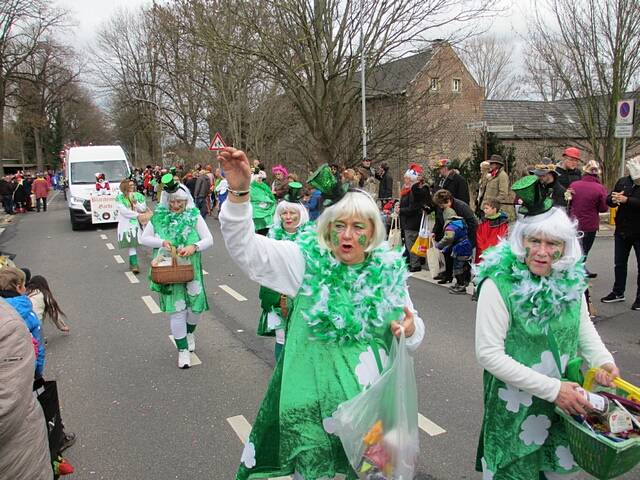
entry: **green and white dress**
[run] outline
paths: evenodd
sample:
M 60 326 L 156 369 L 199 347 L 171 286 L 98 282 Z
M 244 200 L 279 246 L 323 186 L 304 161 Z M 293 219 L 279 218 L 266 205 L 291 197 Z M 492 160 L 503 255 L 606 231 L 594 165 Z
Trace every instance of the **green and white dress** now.
M 117 232 L 119 248 L 134 248 L 138 246 L 138 238 L 141 231 L 140 225 L 137 218 L 139 214 L 147 211 L 146 201 L 143 195 L 137 192 L 131 194 L 136 204 L 132 206 L 131 200 L 121 193 L 116 197 L 116 201 L 118 210 L 118 225 Z
M 295 241 L 276 241 L 252 233 L 250 204 L 230 204 L 226 202 L 220 216 L 222 233 L 231 256 L 252 279 L 293 298 L 293 309 L 286 327 L 287 342 L 278 361 L 243 454 L 236 478 L 241 480 L 278 477 L 296 473 L 306 480 L 333 478 L 337 473 L 356 478 L 346 458 L 339 438 L 332 434 L 331 416 L 339 404 L 357 395 L 379 377 L 376 355 L 385 366 L 392 339 L 389 323 L 403 318 L 403 306 L 413 309 L 406 287 L 407 272 L 405 263 L 400 253 L 383 246 L 371 252 L 362 264 L 350 266 L 338 262 L 329 251 L 319 247 L 315 230 L 302 231 Z M 407 341 L 411 349 L 417 348 L 424 335 L 424 325 L 416 313 L 416 332 Z
M 477 318 L 476 349 L 480 363 L 484 366 L 484 416 L 477 454 L 476 470 L 483 472 L 483 480 L 538 480 L 542 472 L 570 473 L 578 469 L 571 454 L 564 426 L 555 411 L 554 401 L 568 362 L 577 356 L 579 348 L 584 357 L 592 364 L 600 365 L 613 360 L 595 331 L 586 311 L 583 294 L 586 287 L 584 266 L 581 262 L 563 271 L 554 271 L 547 277 L 536 277 L 512 252 L 507 242 L 503 241 L 496 247 L 486 251 L 477 273 L 480 292 Z M 504 347 L 504 355 L 484 352 L 494 352 Z
M 201 251 L 213 246 L 213 240 L 206 224 L 199 213 L 197 208 L 188 209 L 181 213 L 173 213 L 165 205 L 159 205 L 155 211 L 141 238 L 141 243 L 154 248 L 153 257 L 155 257 L 164 240 L 168 240 L 177 248 L 193 245 L 198 246 L 198 251 L 188 258 L 193 266 L 194 270 L 194 279 L 190 282 L 181 284 L 161 285 L 154 283 L 149 277 L 151 290 L 159 293 L 161 311 L 168 313 L 173 313 L 189 309 L 196 314 L 209 310 L 205 289 L 201 259 Z

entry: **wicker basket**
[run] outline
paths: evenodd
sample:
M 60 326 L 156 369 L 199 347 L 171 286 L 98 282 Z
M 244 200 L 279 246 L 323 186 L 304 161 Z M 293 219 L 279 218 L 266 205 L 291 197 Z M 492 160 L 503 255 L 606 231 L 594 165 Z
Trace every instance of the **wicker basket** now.
M 164 285 L 184 283 L 191 282 L 194 278 L 194 271 L 192 265 L 178 265 L 176 248 L 172 248 L 171 252 L 172 256 L 172 265 L 164 266 L 151 266 L 151 278 L 154 283 Z
M 571 451 L 577 464 L 588 473 L 601 480 L 606 480 L 614 478 L 627 472 L 640 462 L 640 438 L 631 439 L 620 442 L 616 442 L 595 433 L 557 407 L 556 412 L 562 417 L 568 437 Z M 617 377 L 614 381 L 619 395 L 634 399 L 638 398 L 639 389 Z M 595 390 L 595 369 L 591 369 L 586 374 L 584 386 L 587 390 Z

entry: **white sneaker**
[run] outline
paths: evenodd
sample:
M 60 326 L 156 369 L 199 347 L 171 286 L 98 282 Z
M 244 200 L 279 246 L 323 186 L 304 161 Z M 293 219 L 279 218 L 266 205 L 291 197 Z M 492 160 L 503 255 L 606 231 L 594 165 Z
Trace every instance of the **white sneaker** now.
M 185 369 L 190 367 L 191 353 L 187 350 L 179 350 L 178 353 L 178 367 L 182 369 Z
M 186 337 L 188 345 L 188 351 L 190 352 L 194 352 L 195 350 L 195 337 L 193 333 L 187 333 Z

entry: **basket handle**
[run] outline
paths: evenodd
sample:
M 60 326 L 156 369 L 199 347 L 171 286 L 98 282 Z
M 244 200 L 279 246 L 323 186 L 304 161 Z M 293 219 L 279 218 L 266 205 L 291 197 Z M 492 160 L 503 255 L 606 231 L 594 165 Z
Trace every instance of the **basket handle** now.
M 623 390 L 629 394 L 629 399 L 637 401 L 640 401 L 640 388 L 639 388 L 628 382 L 619 377 L 615 377 L 612 382 L 619 388 Z M 596 368 L 592 368 L 587 371 L 585 377 L 584 388 L 591 391 L 595 384 L 595 378 L 596 372 L 601 369 Z
M 171 248 L 172 266 L 173 267 L 177 267 L 178 265 L 177 250 L 175 246 L 172 246 Z

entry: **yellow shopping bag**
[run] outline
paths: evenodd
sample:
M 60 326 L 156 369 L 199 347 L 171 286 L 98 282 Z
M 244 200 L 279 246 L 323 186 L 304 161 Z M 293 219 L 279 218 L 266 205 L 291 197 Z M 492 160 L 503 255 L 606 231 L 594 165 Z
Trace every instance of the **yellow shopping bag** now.
M 417 256 L 422 257 L 426 257 L 427 251 L 430 247 L 430 237 L 424 237 L 419 235 L 413 245 L 411 249 L 411 253 Z

